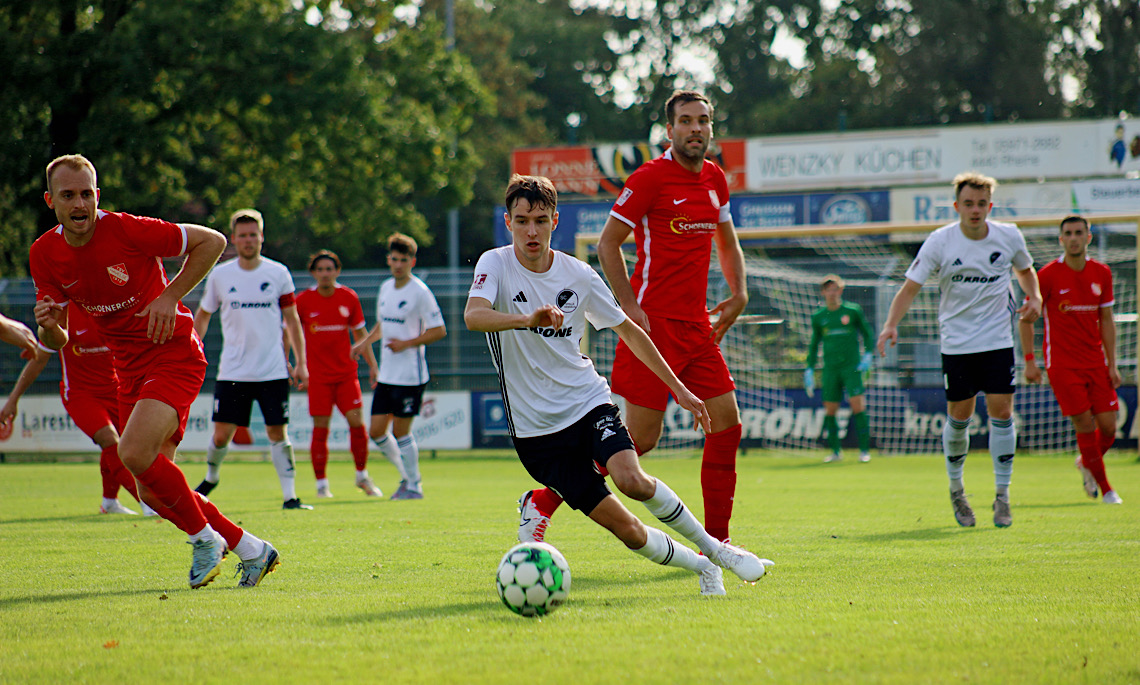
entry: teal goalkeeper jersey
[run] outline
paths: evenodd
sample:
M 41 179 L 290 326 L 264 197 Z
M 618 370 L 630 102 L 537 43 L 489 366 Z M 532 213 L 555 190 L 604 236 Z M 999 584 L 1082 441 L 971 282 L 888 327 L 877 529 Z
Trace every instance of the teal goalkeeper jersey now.
M 812 333 L 806 365 L 809 368 L 814 368 L 818 359 L 817 354 L 821 342 L 823 349 L 823 367 L 830 368 L 854 367 L 859 363 L 861 352 L 858 338 L 861 334 L 863 338 L 863 350 L 871 351 L 872 345 L 873 333 L 859 305 L 844 301 L 834 312 L 823 306 L 811 316 Z

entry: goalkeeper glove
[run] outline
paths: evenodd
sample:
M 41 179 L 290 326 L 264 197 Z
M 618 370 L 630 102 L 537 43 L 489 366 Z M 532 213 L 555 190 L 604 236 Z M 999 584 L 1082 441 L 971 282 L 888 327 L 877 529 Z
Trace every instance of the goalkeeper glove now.
M 815 390 L 814 371 L 811 367 L 804 370 L 804 385 L 807 396 L 812 398 Z
M 865 372 L 870 369 L 872 362 L 872 353 L 868 351 L 863 353 L 861 359 L 856 368 L 857 372 Z

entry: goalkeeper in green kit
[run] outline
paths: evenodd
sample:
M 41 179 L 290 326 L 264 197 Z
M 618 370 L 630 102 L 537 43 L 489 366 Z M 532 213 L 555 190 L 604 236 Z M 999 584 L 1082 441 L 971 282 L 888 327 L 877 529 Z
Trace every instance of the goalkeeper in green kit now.
M 870 369 L 874 335 L 859 305 L 842 300 L 844 281 L 837 275 L 824 276 L 820 288 L 825 304 L 811 316 L 812 333 L 804 376 L 804 385 L 809 397 L 813 395 L 816 386 L 814 372 L 820 343 L 823 347 L 822 360 L 821 389 L 825 412 L 824 427 L 831 452 L 825 459 L 826 463 L 840 460 L 840 441 L 837 415 L 845 390 L 848 396 L 851 412 L 849 426 L 854 427 L 860 452 L 859 461 L 864 462 L 870 461 L 870 429 L 864 397 L 863 373 Z M 858 344 L 861 336 L 864 343 Z

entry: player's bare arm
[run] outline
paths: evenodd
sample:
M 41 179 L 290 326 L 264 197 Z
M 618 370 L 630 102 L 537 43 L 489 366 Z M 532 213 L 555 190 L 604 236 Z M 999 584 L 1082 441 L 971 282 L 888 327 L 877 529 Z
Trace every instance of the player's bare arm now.
M 308 381 L 307 359 L 304 336 L 301 323 L 295 305 L 290 305 L 281 309 L 289 346 L 293 352 L 294 363 L 290 372 L 293 383 L 299 389 L 306 389 Z
M 711 432 L 711 421 L 703 402 L 687 389 L 675 375 L 646 332 L 627 318 L 624 322 L 614 327 L 614 330 L 636 356 L 642 362 L 667 385 L 680 406 L 693 414 L 696 425 L 700 425 L 706 433 Z
M 0 340 L 6 343 L 19 347 L 32 353 L 36 351 L 36 337 L 29 327 L 19 321 L 12 319 L 0 314 Z
M 438 326 L 426 330 L 420 335 L 412 339 L 404 340 L 392 339 L 385 345 L 394 352 L 399 352 L 422 345 L 428 345 L 443 339 L 447 335 L 445 326 Z
M 369 368 L 369 381 L 370 387 L 375 388 L 378 381 L 379 370 L 378 363 L 372 348 L 371 342 L 368 342 L 370 335 L 364 328 L 352 329 L 353 343 L 351 352 L 354 359 L 363 357 Z M 379 337 L 380 324 L 378 323 L 374 329 Z
M 495 310 L 490 301 L 479 297 L 469 297 L 464 311 L 464 320 L 468 330 L 480 332 L 496 332 L 526 328 L 549 327 L 557 330 L 561 329 L 564 316 L 562 311 L 554 304 L 547 304 L 537 308 L 529 314 L 512 314 Z
M 37 301 L 34 307 L 34 314 L 38 327 L 38 336 L 45 346 L 53 350 L 62 349 L 67 343 L 68 339 L 66 310 L 61 304 L 54 302 L 51 297 L 46 296 L 41 300 Z
M 885 357 L 887 344 L 893 347 L 897 344 L 898 336 L 897 327 L 909 309 L 914 299 L 921 290 L 922 285 L 908 278 L 893 299 L 889 311 L 887 319 L 878 337 L 877 348 L 880 357 Z
M 629 225 L 610 215 L 604 227 L 597 246 L 598 256 L 604 273 L 617 302 L 632 321 L 647 331 L 651 330 L 648 317 L 638 303 L 632 287 L 621 247 L 632 231 Z
M 210 312 L 204 310 L 199 306 L 195 313 L 194 318 L 193 326 L 200 339 L 204 339 L 212 316 Z
M 1021 320 L 1031 322 L 1036 321 L 1042 314 L 1042 298 L 1037 274 L 1034 268 L 1030 267 L 1023 270 L 1015 270 L 1016 276 L 1023 292 L 1027 295 L 1027 300 L 1017 311 Z
M 1100 326 L 1102 343 L 1104 350 L 1108 372 L 1114 388 L 1120 387 L 1122 379 L 1117 367 L 1116 356 L 1116 330 L 1112 306 L 1100 308 Z
M 1032 322 L 1021 320 L 1019 323 L 1019 336 L 1023 353 L 1032 356 L 1034 352 L 1034 326 Z M 1027 358 L 1024 375 L 1027 382 L 1032 383 L 1040 383 L 1042 379 L 1042 373 L 1034 358 Z
M 732 293 L 731 297 L 717 304 L 709 315 L 719 315 L 713 326 L 712 336 L 718 344 L 738 317 L 744 310 L 749 300 L 746 281 L 746 273 L 743 254 L 733 223 L 729 221 L 719 223 L 714 238 L 718 260 L 725 278 Z
M 0 425 L 9 424 L 14 418 L 18 410 L 18 403 L 22 396 L 43 371 L 47 364 L 51 355 L 37 346 L 32 354 L 26 351 L 20 353 L 22 357 L 31 357 L 26 363 L 0 412 Z
M 147 337 L 157 344 L 163 344 L 173 336 L 176 320 L 178 303 L 184 297 L 205 277 L 225 249 L 227 240 L 222 234 L 209 228 L 192 224 L 180 224 L 186 232 L 187 238 L 186 258 L 180 271 L 160 295 L 134 316 L 148 318 Z

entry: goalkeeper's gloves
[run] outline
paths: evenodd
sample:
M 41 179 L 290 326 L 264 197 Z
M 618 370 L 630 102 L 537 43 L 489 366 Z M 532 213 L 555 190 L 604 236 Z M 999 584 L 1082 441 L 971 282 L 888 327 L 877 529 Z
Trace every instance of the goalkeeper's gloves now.
M 872 363 L 872 354 L 869 350 L 863 353 L 860 361 L 856 367 L 856 370 L 861 373 L 869 370 Z
M 813 397 L 815 389 L 814 371 L 811 367 L 804 370 L 804 387 L 808 397 Z

